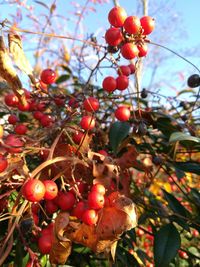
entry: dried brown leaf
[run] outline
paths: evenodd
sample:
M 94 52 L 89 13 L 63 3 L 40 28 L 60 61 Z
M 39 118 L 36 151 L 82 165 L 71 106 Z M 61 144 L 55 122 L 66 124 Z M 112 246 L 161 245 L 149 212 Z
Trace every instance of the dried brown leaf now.
M 69 213 L 67 212 L 60 212 L 57 216 L 55 220 L 54 228 L 54 232 L 57 238 L 61 241 L 66 241 L 67 239 L 68 238 L 64 237 L 64 232 L 65 232 L 67 227 L 69 223 Z
M 12 54 L 13 59 L 15 63 L 21 71 L 25 72 L 28 75 L 33 75 L 33 71 L 32 67 L 29 62 L 24 53 L 22 43 L 21 37 L 17 34 L 12 32 L 8 34 L 8 40 L 10 53 Z
M 135 205 L 132 201 L 132 200 L 124 196 L 119 194 L 118 192 L 111 193 L 110 200 L 108 196 L 108 206 L 104 207 L 99 213 L 99 218 L 96 230 L 96 232 L 99 238 L 104 239 L 109 239 L 111 240 L 115 238 L 119 238 L 119 237 L 122 233 L 135 227 L 136 227 L 137 223 L 137 217 Z
M 52 247 L 50 253 L 50 260 L 51 264 L 65 264 L 68 258 L 71 253 L 71 248 L 72 244 L 71 240 L 67 239 L 65 241 L 61 241 L 55 236 L 54 235 L 53 240 Z
M 12 62 L 7 51 L 4 41 L 2 36 L 0 36 L 0 75 L 8 84 L 19 99 L 23 104 L 26 104 L 25 93 L 24 95 L 24 90 L 22 90 L 22 84 L 12 64 Z

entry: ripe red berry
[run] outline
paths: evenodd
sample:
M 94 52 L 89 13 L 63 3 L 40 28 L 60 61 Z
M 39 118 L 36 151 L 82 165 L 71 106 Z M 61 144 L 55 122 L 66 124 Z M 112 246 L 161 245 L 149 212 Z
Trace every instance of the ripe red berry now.
M 106 189 L 105 188 L 102 184 L 98 183 L 97 183 L 93 185 L 91 189 L 91 192 L 96 192 L 100 194 L 105 195 Z
M 107 30 L 105 36 L 106 43 L 111 46 L 117 46 L 122 42 L 123 38 L 123 36 L 121 30 L 118 28 L 111 28 Z
M 26 181 L 22 188 L 22 194 L 24 197 L 26 199 L 31 202 L 38 202 L 43 199 L 43 198 L 45 194 L 45 187 L 43 183 L 39 180 L 35 179 L 28 179 L 30 180 Z
M 127 89 L 127 88 L 129 84 L 129 79 L 126 77 L 128 76 L 122 75 L 118 76 L 116 79 L 117 85 L 117 89 L 122 91 L 126 89 Z
M 52 214 L 56 212 L 58 210 L 58 206 L 56 204 L 53 200 L 46 200 L 45 205 L 45 209 L 48 214 Z
M 56 105 L 61 107 L 65 105 L 65 97 L 64 99 L 61 95 L 61 97 L 58 96 L 54 98 L 54 101 Z
M 18 105 L 19 101 L 16 95 L 14 94 L 7 94 L 4 99 L 4 101 L 7 106 L 16 107 Z
M 138 56 L 141 57 L 142 57 L 146 56 L 148 51 L 148 47 L 146 43 L 145 43 L 141 45 L 138 45 L 137 47 L 139 52 Z
M 74 205 L 76 200 L 74 194 L 71 192 L 60 192 L 58 195 L 58 197 L 56 201 L 57 201 L 57 203 L 61 210 L 66 211 L 72 209 Z
M 118 27 L 122 27 L 125 20 L 127 16 L 127 14 L 124 8 L 123 8 L 119 6 L 112 8 L 110 11 L 108 15 L 108 19 L 111 25 L 118 28 Z
M 125 59 L 129 59 L 130 60 L 136 57 L 137 56 L 139 51 L 138 50 L 137 46 L 135 44 L 131 43 L 126 43 L 121 47 L 121 51 L 120 49 L 122 55 Z
M 50 127 L 53 123 L 53 119 L 50 115 L 44 114 L 43 115 L 40 120 L 41 125 L 44 127 Z
M 54 83 L 57 77 L 55 71 L 51 69 L 46 69 L 42 71 L 40 77 L 41 81 L 46 84 L 50 84 Z
M 84 133 L 80 131 L 76 131 L 73 135 L 72 138 L 75 144 L 80 144 L 82 140 L 83 136 L 84 138 Z
M 98 219 L 98 215 L 96 211 L 97 210 L 92 209 L 88 209 L 86 210 L 85 210 L 82 216 L 82 221 L 86 224 L 91 225 L 95 225 L 97 223 Z
M 77 108 L 79 105 L 79 103 L 77 99 L 73 97 L 71 97 L 68 103 L 69 106 L 73 108 Z
M 18 153 L 22 152 L 22 148 L 24 144 L 23 143 L 17 136 L 13 134 L 9 134 L 6 138 L 5 140 L 5 144 L 10 147 L 6 148 L 9 153 Z
M 83 105 L 86 111 L 93 112 L 97 111 L 99 108 L 99 102 L 97 98 L 93 97 L 88 97 L 88 98 L 84 100 Z
M 131 74 L 135 73 L 135 65 L 133 64 L 129 64 L 128 66 L 130 69 Z
M 138 17 L 134 16 L 129 16 L 129 18 L 128 16 L 124 22 L 124 25 L 123 26 L 126 32 L 130 34 L 138 34 L 140 32 L 141 26 L 140 19 Z
M 179 250 L 179 256 L 184 259 L 188 259 L 188 255 L 185 251 Z
M 95 119 L 91 116 L 87 115 L 89 116 L 83 116 L 80 122 L 81 128 L 85 130 L 90 130 L 94 128 L 95 126 Z
M 155 27 L 155 21 L 152 17 L 148 16 L 145 16 L 141 18 L 140 21 L 143 31 L 143 34 L 146 35 L 150 34 L 154 29 Z
M 9 123 L 14 125 L 15 124 L 19 121 L 19 119 L 16 115 L 12 114 L 8 117 L 8 121 Z
M 117 86 L 116 79 L 114 77 L 110 76 L 109 76 L 105 78 L 104 79 L 102 85 L 103 89 L 108 92 L 109 92 L 109 93 L 114 91 L 115 90 Z
M 37 110 L 42 112 L 43 111 L 46 109 L 46 103 L 44 102 L 39 102 L 41 103 L 37 103 Z
M 43 182 L 43 183 L 45 187 L 45 192 L 44 199 L 46 200 L 50 200 L 54 199 L 57 195 L 58 193 L 58 189 L 57 185 L 54 181 L 50 180 L 46 180 L 44 181 Z
M 74 216 L 81 220 L 84 212 L 87 210 L 86 203 L 82 201 L 79 201 L 74 209 L 73 208 L 72 215 Z
M 26 125 L 22 124 L 17 124 L 19 125 L 15 126 L 14 130 L 16 134 L 22 135 L 26 134 L 26 133 L 28 129 L 27 129 Z
M 128 66 L 123 65 L 119 67 L 117 73 L 119 74 L 117 75 L 122 75 L 129 76 L 131 74 L 131 70 L 130 70 L 129 66 Z
M 0 173 L 4 172 L 6 169 L 8 165 L 8 161 L 7 160 L 4 156 L 0 154 Z
M 120 108 L 119 106 L 115 112 L 115 117 L 120 121 L 125 121 L 129 120 L 130 116 L 130 110 L 129 108 L 124 106 L 120 106 Z
M 38 242 L 38 246 L 40 253 L 45 254 L 49 254 L 51 250 L 52 246 L 52 244 L 53 240 L 52 235 L 45 234 L 43 235 L 40 237 L 39 236 Z
M 103 194 L 101 194 L 96 191 L 91 191 L 88 195 L 88 206 L 90 209 L 94 209 L 97 210 L 103 208 L 105 201 Z
M 34 113 L 33 111 L 33 116 L 36 120 L 40 120 L 44 115 L 43 113 L 39 111 L 35 111 Z
M 17 106 L 18 110 L 23 111 L 29 111 L 30 109 L 30 105 L 27 101 L 25 104 L 22 104 L 20 101 Z

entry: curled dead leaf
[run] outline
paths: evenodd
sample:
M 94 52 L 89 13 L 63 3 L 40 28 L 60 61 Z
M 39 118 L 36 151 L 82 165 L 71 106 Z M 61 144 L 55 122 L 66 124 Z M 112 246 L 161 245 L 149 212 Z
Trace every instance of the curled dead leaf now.
M 64 233 L 69 223 L 69 213 L 67 212 L 60 212 L 57 216 L 55 220 L 54 229 L 55 236 L 59 239 L 58 240 L 62 241 L 66 241 L 67 239 L 68 238 L 64 237 Z
M 0 36 L 0 75 L 8 84 L 19 99 L 23 104 L 26 104 L 25 93 L 24 95 L 24 90 L 22 90 L 22 84 L 12 64 L 12 62 L 7 51 L 4 41 L 2 36 Z
M 55 236 L 54 235 L 53 240 L 52 247 L 50 253 L 50 263 L 53 264 L 65 264 L 68 258 L 71 253 L 71 250 L 72 244 L 71 240 L 67 239 L 65 241 L 61 241 Z
M 96 230 L 96 232 L 99 238 L 106 239 L 112 239 L 115 237 L 119 237 L 124 232 L 133 228 L 136 227 L 137 223 L 137 218 L 136 207 L 134 203 L 133 203 L 131 199 L 119 194 L 119 192 L 115 192 L 111 194 L 110 198 L 110 200 L 108 196 L 108 206 L 103 208 L 99 213 L 99 218 Z
M 12 54 L 13 59 L 15 63 L 21 71 L 25 72 L 30 78 L 31 80 L 34 84 L 36 83 L 34 79 L 33 73 L 33 69 L 25 55 L 22 44 L 22 42 L 21 38 L 18 34 L 11 32 L 8 35 L 8 40 L 10 53 Z

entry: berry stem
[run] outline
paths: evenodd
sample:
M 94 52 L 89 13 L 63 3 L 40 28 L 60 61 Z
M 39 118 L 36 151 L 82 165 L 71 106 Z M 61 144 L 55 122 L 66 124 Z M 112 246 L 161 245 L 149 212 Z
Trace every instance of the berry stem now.
M 200 74 L 200 69 L 194 64 L 190 61 L 184 57 L 180 55 L 180 54 L 169 48 L 163 45 L 159 44 L 149 41 L 147 42 L 149 43 L 156 46 L 163 48 L 166 50 L 167 50 L 172 53 L 179 57 L 185 61 L 189 64 L 192 65 Z

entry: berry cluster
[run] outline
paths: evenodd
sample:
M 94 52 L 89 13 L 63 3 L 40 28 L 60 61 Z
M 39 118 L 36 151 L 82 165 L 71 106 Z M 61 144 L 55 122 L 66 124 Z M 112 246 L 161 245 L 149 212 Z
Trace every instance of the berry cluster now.
M 140 19 L 136 16 L 127 16 L 126 12 L 123 7 L 117 6 L 110 10 L 108 15 L 108 19 L 111 25 L 111 27 L 106 31 L 105 38 L 106 41 L 109 46 L 108 50 L 109 52 L 116 51 L 120 50 L 122 56 L 126 59 L 130 60 L 136 57 L 143 57 L 147 55 L 148 48 L 146 43 L 147 41 L 146 36 L 150 34 L 154 30 L 155 22 L 153 18 L 149 16 L 144 16 Z
M 98 212 L 104 207 L 105 201 L 105 196 L 106 190 L 104 186 L 98 183 L 93 185 L 86 199 L 81 198 L 86 190 L 86 184 L 81 181 L 77 182 L 76 185 L 78 188 L 79 196 L 77 195 L 77 191 L 72 188 L 71 190 L 67 191 L 58 190 L 57 184 L 51 180 L 46 180 L 42 181 L 35 179 L 28 179 L 25 183 L 22 188 L 22 194 L 25 199 L 32 203 L 31 207 L 32 215 L 35 225 L 39 225 L 40 215 L 41 211 L 46 212 L 48 216 L 52 215 L 60 210 L 69 212 L 71 216 L 75 217 L 82 222 L 88 225 L 95 225 L 98 220 Z M 42 254 L 49 254 L 52 246 L 53 238 L 53 223 L 50 223 L 47 227 L 43 228 L 36 236 L 39 250 Z

